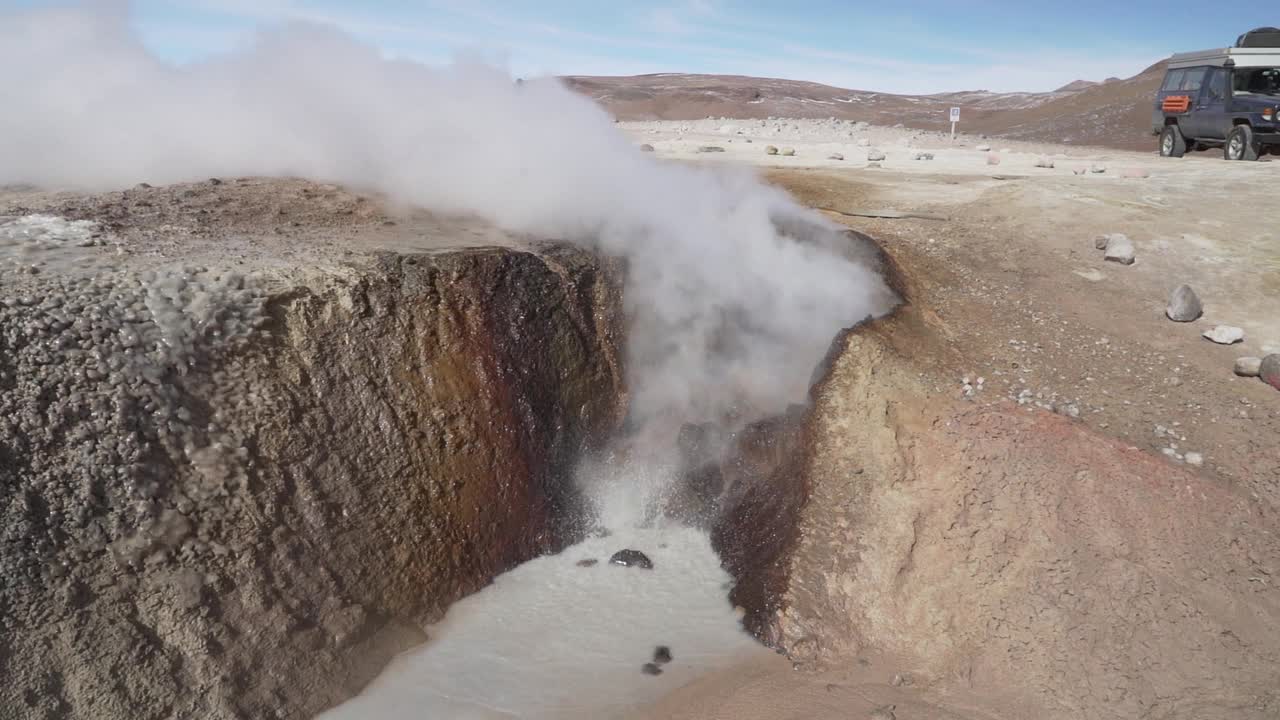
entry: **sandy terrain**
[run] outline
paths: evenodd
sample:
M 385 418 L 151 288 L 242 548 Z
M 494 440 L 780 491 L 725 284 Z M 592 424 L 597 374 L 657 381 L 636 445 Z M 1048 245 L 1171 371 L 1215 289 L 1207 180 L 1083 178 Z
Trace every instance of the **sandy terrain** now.
M 901 454 L 914 488 L 866 490 L 884 515 L 833 514 L 804 526 L 809 557 L 793 568 L 792 613 L 781 632 L 802 642 L 788 647 L 804 673 L 783 662 L 705 678 L 669 698 L 645 718 L 870 717 L 875 708 L 894 703 L 897 717 L 1021 717 L 1053 707 L 1056 717 L 1272 717 L 1280 698 L 1256 690 L 1275 661 L 1270 629 L 1277 606 L 1269 562 L 1280 499 L 1280 392 L 1232 372 L 1236 357 L 1280 352 L 1280 234 L 1263 220 L 1280 163 L 1225 163 L 1215 152 L 1172 161 L 1149 154 L 1002 141 L 994 146 L 1000 165 L 989 165 L 982 141 L 819 121 L 729 121 L 623 123 L 629 134 L 674 161 L 747 164 L 834 220 L 876 237 L 911 277 L 913 316 L 888 331 L 900 360 L 866 372 L 915 378 L 888 396 L 888 457 Z M 1204 300 L 1204 317 L 1183 325 L 1163 317 L 1169 292 L 1188 282 Z M 1136 246 L 1136 264 L 1105 263 L 1093 240 L 1102 233 L 1126 233 Z M 819 478 L 810 508 L 868 503 Z M 1222 347 L 1200 336 L 1219 322 L 1244 328 L 1244 343 Z M 946 671 L 898 688 L 891 681 L 935 660 Z M 847 557 L 819 546 L 848 526 Z M 820 417 L 842 418 L 845 436 L 858 424 L 847 409 L 819 409 Z M 885 645 L 899 641 L 917 653 L 907 660 L 884 659 Z M 947 626 L 936 638 L 913 630 L 924 617 Z M 956 533 L 979 510 L 993 528 Z M 1067 591 L 1057 585 L 1047 568 L 1071 568 Z M 869 168 L 861 137 L 887 157 Z M 1243 642 L 1209 648 L 1204 639 L 1220 634 Z M 1228 674 L 1196 666 L 1207 651 Z M 765 155 L 768 144 L 796 150 L 794 157 Z M 912 160 L 916 151 L 933 152 L 934 160 Z M 881 570 L 896 582 L 877 585 Z M 916 340 L 900 338 L 914 323 Z

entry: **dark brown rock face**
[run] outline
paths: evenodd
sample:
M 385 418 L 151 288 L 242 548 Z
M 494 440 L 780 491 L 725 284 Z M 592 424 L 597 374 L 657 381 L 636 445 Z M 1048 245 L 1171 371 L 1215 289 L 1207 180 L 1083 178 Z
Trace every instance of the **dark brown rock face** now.
M 385 254 L 368 266 L 263 291 L 257 328 L 244 341 L 186 366 L 121 379 L 76 371 L 64 385 L 42 385 L 37 370 L 43 351 L 24 340 L 27 326 L 60 327 L 33 307 L 11 303 L 0 327 L 0 392 L 7 412 L 50 406 L 49 398 L 87 392 L 84 414 L 20 416 L 27 425 L 0 424 L 0 678 L 0 718 L 308 717 L 356 693 L 395 653 L 423 639 L 418 623 L 437 618 L 451 602 L 485 585 L 497 573 L 573 538 L 569 519 L 578 501 L 569 477 L 578 455 L 604 441 L 622 416 L 620 290 L 614 274 L 585 252 L 550 245 L 533 251 L 486 248 L 411 255 Z M 186 432 L 187 447 L 159 430 L 170 414 L 193 428 L 234 428 L 221 436 Z M 92 465 L 77 459 L 108 440 L 121 446 L 108 462 Z M 100 411 L 105 424 L 98 435 L 78 433 Z

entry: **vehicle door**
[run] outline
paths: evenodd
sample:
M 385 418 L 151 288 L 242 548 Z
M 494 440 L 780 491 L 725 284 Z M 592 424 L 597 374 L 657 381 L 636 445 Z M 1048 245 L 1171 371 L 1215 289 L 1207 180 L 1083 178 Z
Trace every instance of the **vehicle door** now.
M 1187 111 L 1180 103 L 1180 98 L 1182 94 L 1180 89 L 1188 71 L 1184 69 L 1177 69 L 1168 71 L 1164 82 L 1157 94 L 1155 105 L 1154 129 L 1157 133 L 1165 123 L 1165 116 L 1182 116 Z
M 1216 140 L 1224 140 L 1231 124 L 1228 115 L 1230 79 L 1230 71 L 1225 68 L 1208 68 L 1201 86 L 1199 96 L 1195 99 L 1192 112 L 1189 119 L 1194 137 Z
M 1210 68 L 1204 67 L 1186 68 L 1177 91 L 1169 92 L 1169 97 L 1166 102 L 1185 99 L 1184 104 L 1180 107 L 1185 107 L 1186 111 L 1179 116 L 1179 124 L 1185 137 L 1200 137 L 1207 128 L 1202 126 L 1197 108 L 1199 103 L 1207 72 Z

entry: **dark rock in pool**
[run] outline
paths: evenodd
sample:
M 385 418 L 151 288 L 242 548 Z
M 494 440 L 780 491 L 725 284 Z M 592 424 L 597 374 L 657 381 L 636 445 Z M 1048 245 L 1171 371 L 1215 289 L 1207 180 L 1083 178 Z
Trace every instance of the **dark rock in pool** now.
M 577 561 L 576 565 L 580 567 L 590 567 L 594 566 L 598 564 L 598 560 L 594 558 L 588 558 Z
M 653 676 L 661 675 L 664 671 L 656 663 L 647 663 L 642 666 L 642 673 Z
M 672 661 L 672 655 L 669 647 L 665 646 L 659 646 L 655 648 L 653 655 L 653 663 L 659 665 L 663 665 Z
M 630 567 L 634 566 L 644 569 L 653 569 L 653 564 L 649 557 L 640 551 L 631 549 L 625 549 L 617 552 L 611 556 L 609 562 L 612 564 Z

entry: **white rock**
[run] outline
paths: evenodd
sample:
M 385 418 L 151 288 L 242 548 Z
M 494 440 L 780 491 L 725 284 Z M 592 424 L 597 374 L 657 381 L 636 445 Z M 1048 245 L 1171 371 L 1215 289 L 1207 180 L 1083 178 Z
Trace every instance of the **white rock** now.
M 1052 159 L 1046 157 L 1042 157 L 1037 159 L 1035 166 L 1036 168 L 1052 169 L 1056 166 Z
M 1184 457 L 1186 463 L 1192 466 L 1199 467 L 1203 465 L 1203 457 L 1201 453 L 1193 452 L 1187 452 Z
M 867 159 L 870 161 L 882 161 L 887 157 L 882 151 L 873 149 L 868 152 Z
M 1243 341 L 1245 335 L 1243 330 L 1239 327 L 1224 325 L 1219 325 L 1203 333 L 1203 337 L 1219 344 L 1228 345 Z
M 991 151 L 991 145 L 978 145 L 975 149 L 980 152 L 987 152 Z
M 1114 234 L 1109 237 L 1105 252 L 1104 260 L 1119 263 L 1125 265 L 1132 265 L 1135 261 L 1135 251 L 1132 243 L 1126 236 L 1119 234 Z
M 934 159 L 934 154 L 927 152 L 917 152 L 913 155 L 913 159 L 919 161 L 930 161 Z

